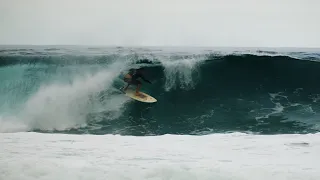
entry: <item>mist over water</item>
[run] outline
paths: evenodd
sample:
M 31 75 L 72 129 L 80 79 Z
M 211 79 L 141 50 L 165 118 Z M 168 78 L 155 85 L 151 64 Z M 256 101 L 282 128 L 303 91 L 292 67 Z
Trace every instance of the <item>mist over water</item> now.
M 21 83 L 13 96 L 24 93 L 24 100 L 10 102 L 10 97 L 4 97 L 8 103 L 11 103 L 10 107 L 16 108 L 14 114 L 2 116 L 2 122 L 1 131 L 30 130 L 36 129 L 47 130 L 63 130 L 85 126 L 87 121 L 87 114 L 108 111 L 110 118 L 118 116 L 121 110 L 121 105 L 128 100 L 123 96 L 114 95 L 111 101 L 107 101 L 101 102 L 99 93 L 106 91 L 103 98 L 107 98 L 115 90 L 110 87 L 115 77 L 119 72 L 121 66 L 116 62 L 103 69 L 94 72 L 95 68 L 88 67 L 80 74 L 74 71 L 78 67 L 71 67 L 67 70 L 63 66 L 60 71 L 50 65 L 44 69 L 31 65 L 20 67 L 20 65 L 14 65 L 25 73 L 29 71 L 34 71 L 33 76 L 24 76 L 19 79 Z M 9 92 L 15 87 L 5 86 L 1 88 L 6 93 L 5 91 Z M 35 88 L 29 84 L 25 85 L 25 83 L 30 81 L 39 88 Z M 7 108 L 3 108 L 3 110 L 12 110 Z M 30 94 L 24 91 L 32 91 Z M 82 70 L 81 64 L 78 68 Z M 41 82 L 33 82 L 37 80 Z M 16 124 L 20 124 L 18 127 Z

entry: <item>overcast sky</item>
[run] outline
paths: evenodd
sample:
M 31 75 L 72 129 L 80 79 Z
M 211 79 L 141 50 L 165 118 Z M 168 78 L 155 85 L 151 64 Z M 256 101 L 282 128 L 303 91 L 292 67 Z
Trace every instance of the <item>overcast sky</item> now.
M 276 47 L 280 46 L 291 47 L 320 47 L 320 0 L 0 0 L 0 44 L 4 44 L 63 45 L 106 45 L 129 46 L 133 45 L 160 46 L 242 46 Z

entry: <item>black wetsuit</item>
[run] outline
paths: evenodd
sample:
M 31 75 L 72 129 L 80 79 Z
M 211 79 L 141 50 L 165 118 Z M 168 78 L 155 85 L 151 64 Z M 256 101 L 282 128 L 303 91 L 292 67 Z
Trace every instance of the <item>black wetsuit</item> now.
M 125 78 L 124 81 L 130 84 L 136 85 L 143 84 L 138 80 L 136 79 L 140 78 L 147 82 L 151 84 L 151 82 L 144 77 L 143 74 L 138 71 L 134 69 L 131 69 L 128 74 L 131 76 L 131 79 L 129 79 Z

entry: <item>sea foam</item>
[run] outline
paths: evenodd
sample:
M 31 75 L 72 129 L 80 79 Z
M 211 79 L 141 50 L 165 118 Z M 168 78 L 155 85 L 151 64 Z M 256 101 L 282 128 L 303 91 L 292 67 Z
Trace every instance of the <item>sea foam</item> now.
M 0 137 L 0 158 L 0 179 L 9 180 L 32 180 L 39 179 L 48 180 L 61 179 L 76 180 L 80 179 L 84 180 L 88 179 L 103 180 L 107 179 L 118 180 L 128 179 L 140 180 L 144 179 L 153 180 L 167 179 L 184 180 L 207 179 L 258 180 L 281 180 L 288 179 L 295 180 L 299 179 L 310 180 L 320 180 L 320 163 L 317 159 L 320 154 L 320 134 L 292 135 L 255 135 L 235 133 L 227 134 L 217 134 L 202 136 L 167 135 L 159 136 L 146 136 L 140 137 L 112 135 L 73 135 L 29 133 L 2 133 Z

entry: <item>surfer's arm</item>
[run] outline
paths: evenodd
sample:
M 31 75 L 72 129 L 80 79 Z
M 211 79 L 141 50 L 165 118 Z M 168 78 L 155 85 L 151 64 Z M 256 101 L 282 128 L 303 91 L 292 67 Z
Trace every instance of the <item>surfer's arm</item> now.
M 144 81 L 149 83 L 152 84 L 149 80 L 147 80 L 144 76 L 140 75 L 141 79 L 145 80 Z

